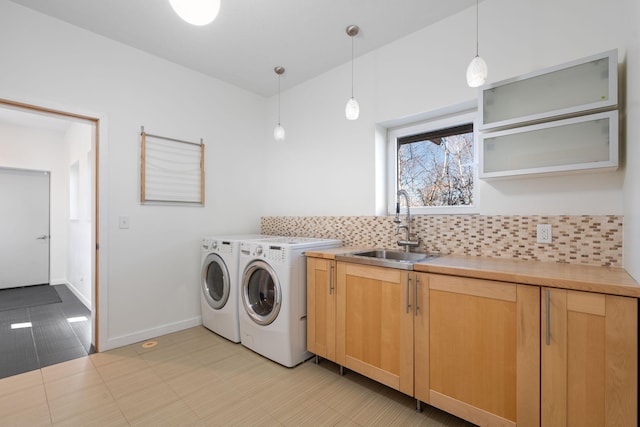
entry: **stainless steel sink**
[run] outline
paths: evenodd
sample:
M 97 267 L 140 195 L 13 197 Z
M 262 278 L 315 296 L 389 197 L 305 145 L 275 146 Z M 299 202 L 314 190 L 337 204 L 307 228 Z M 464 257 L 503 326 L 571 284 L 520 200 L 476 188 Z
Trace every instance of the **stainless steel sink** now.
M 419 261 L 427 258 L 428 254 L 420 253 L 407 252 L 388 250 L 383 250 L 374 250 L 354 253 L 353 255 L 369 257 L 373 258 L 390 260 L 401 261 Z
M 339 255 L 336 255 L 336 260 L 371 265 L 409 270 L 413 270 L 414 263 L 436 257 L 436 255 L 424 253 L 408 252 L 380 249 L 374 249 L 370 250 L 362 251 Z

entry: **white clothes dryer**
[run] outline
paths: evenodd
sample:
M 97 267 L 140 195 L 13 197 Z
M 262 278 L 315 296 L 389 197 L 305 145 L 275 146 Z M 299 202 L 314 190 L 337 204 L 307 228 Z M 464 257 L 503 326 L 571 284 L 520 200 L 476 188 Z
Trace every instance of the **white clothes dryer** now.
M 296 366 L 312 356 L 307 350 L 306 339 L 306 262 L 304 250 L 336 247 L 341 245 L 341 240 L 292 237 L 275 237 L 267 240 L 242 242 L 240 246 L 239 270 L 242 274 L 240 285 L 240 303 L 239 317 L 241 340 L 242 345 L 286 367 Z
M 240 338 L 238 311 L 239 307 L 238 293 L 240 277 L 238 267 L 240 242 L 245 240 L 258 239 L 270 237 L 258 234 L 249 234 L 245 235 L 211 236 L 202 238 L 201 275 L 201 305 L 202 325 L 221 336 L 235 343 L 240 343 Z

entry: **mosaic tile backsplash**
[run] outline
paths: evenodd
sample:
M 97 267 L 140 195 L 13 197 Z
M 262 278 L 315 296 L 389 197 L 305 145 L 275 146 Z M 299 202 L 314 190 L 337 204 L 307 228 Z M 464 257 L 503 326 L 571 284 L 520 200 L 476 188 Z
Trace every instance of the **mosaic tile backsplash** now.
M 430 215 L 414 215 L 413 220 L 413 230 L 420 239 L 420 250 L 433 253 L 517 259 L 576 264 L 623 267 L 623 216 L 612 215 L 602 216 L 536 216 Z M 397 235 L 393 216 L 357 216 L 283 217 L 261 217 L 261 230 L 263 234 L 341 239 L 345 246 L 373 247 L 398 249 L 397 241 L 404 233 Z M 551 224 L 553 237 L 551 244 L 540 244 L 536 242 L 536 224 Z

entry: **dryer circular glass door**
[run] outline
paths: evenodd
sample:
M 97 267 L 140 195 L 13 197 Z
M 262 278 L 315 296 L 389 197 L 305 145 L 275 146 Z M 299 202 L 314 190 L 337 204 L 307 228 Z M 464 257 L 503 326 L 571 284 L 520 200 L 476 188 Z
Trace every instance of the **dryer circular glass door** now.
M 282 294 L 281 287 L 276 274 L 269 264 L 260 260 L 253 261 L 245 268 L 242 281 L 242 296 L 243 304 L 247 313 L 254 322 L 260 325 L 268 325 L 275 320 L 280 310 Z
M 220 309 L 224 307 L 229 298 L 230 290 L 230 280 L 228 270 L 222 258 L 216 254 L 211 253 L 207 256 L 203 264 L 202 271 L 202 289 L 204 297 L 210 306 L 214 309 Z

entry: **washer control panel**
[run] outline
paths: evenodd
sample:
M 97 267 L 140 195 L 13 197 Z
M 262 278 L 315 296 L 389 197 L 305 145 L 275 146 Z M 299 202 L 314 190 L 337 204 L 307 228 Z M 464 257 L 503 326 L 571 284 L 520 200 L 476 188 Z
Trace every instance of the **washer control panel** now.
M 267 242 L 241 242 L 241 255 L 253 257 L 260 259 L 264 259 L 276 262 L 285 262 L 287 258 L 287 250 L 286 246 L 275 244 L 271 244 Z

